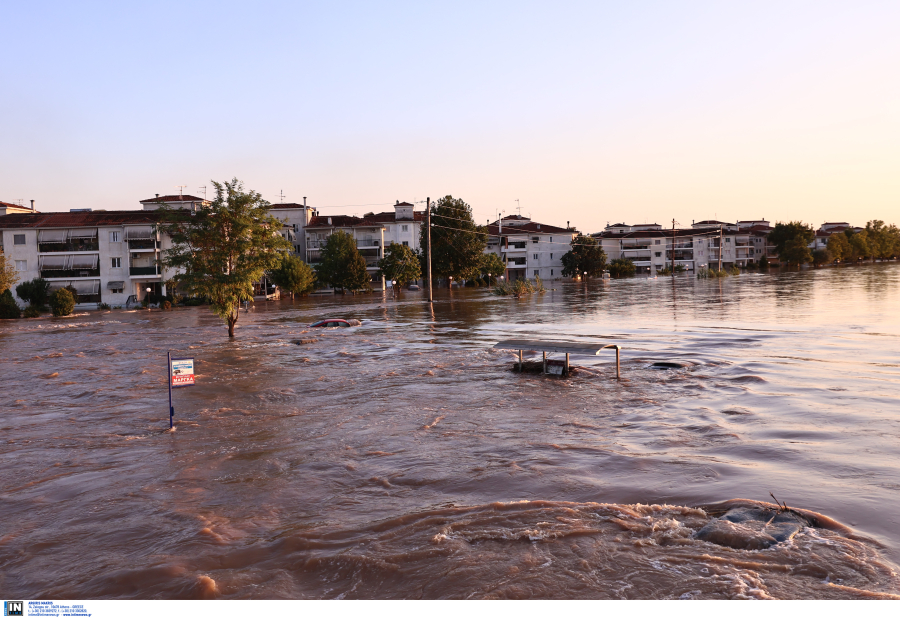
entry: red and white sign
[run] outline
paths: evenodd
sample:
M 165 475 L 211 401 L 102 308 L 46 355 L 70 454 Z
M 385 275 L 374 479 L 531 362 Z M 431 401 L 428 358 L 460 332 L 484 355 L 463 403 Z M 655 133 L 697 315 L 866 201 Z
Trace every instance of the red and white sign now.
M 194 358 L 180 358 L 171 360 L 171 383 L 173 387 L 189 386 L 195 384 L 194 366 Z

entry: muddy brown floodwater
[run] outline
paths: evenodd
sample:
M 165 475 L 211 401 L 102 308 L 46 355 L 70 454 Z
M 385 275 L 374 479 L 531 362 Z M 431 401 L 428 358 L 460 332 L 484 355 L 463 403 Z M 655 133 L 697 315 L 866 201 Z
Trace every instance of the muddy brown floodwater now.
M 170 313 L 122 311 L 0 323 L 3 372 L 0 425 L 0 587 L 9 598 L 884 598 L 900 595 L 897 561 L 900 556 L 900 345 L 900 264 L 872 265 L 702 281 L 685 278 L 560 284 L 543 296 L 514 300 L 471 289 L 438 292 L 432 316 L 419 293 L 404 292 L 401 301 L 379 294 L 261 303 L 242 316 L 234 342 L 206 308 L 183 308 Z M 569 379 L 512 373 L 513 354 L 490 349 L 498 339 L 524 337 L 621 343 L 623 381 L 614 380 L 614 355 L 571 359 L 583 370 Z M 195 356 L 199 384 L 175 391 L 177 432 L 167 430 L 166 355 L 167 351 Z M 319 317 L 356 317 L 363 326 L 336 330 L 305 328 Z M 654 370 L 654 361 L 685 362 L 683 369 Z M 793 510 L 776 510 L 769 491 Z

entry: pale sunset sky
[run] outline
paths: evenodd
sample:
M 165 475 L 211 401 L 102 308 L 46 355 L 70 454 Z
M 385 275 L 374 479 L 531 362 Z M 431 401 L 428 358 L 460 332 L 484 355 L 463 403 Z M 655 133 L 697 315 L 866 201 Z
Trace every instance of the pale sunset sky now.
M 846 221 L 861 226 L 871 218 L 900 223 L 900 1 L 793 2 L 350 2 L 32 2 L 0 3 L 4 50 L 0 57 L 0 201 L 35 200 L 38 210 L 132 209 L 156 193 L 200 193 L 201 186 L 236 176 L 271 202 L 307 200 L 324 214 L 356 214 L 387 209 L 396 200 L 416 201 L 451 194 L 472 204 L 477 223 L 517 209 L 541 222 L 598 232 L 608 222 L 682 224 L 707 218 L 824 221 Z

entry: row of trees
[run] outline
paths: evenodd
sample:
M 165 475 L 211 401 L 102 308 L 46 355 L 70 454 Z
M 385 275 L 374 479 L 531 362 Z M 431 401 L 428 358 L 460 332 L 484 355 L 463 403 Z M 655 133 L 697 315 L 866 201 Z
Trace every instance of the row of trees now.
M 808 263 L 818 266 L 835 261 L 858 261 L 864 259 L 888 259 L 900 256 L 900 230 L 894 225 L 886 225 L 880 220 L 873 220 L 868 222 L 865 229 L 858 231 L 850 229 L 834 233 L 828 239 L 826 249 L 817 249 L 811 250 L 809 246 L 816 236 L 813 226 L 797 221 L 776 224 L 767 241 L 774 246 L 781 262 L 789 266 L 797 266 Z

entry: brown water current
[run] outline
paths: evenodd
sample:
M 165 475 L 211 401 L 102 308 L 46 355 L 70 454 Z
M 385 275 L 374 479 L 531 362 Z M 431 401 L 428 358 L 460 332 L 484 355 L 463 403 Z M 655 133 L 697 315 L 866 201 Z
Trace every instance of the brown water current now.
M 900 264 L 877 264 L 702 281 L 687 277 L 551 285 L 547 294 L 520 300 L 496 297 L 480 289 L 439 290 L 432 315 L 419 293 L 314 298 L 262 303 L 241 316 L 235 341 L 228 341 L 225 326 L 204 307 L 164 312 L 93 312 L 66 319 L 0 321 L 3 373 L 0 421 L 0 588 L 6 598 L 890 598 L 900 595 L 900 317 Z M 622 344 L 622 382 L 615 381 L 614 353 L 571 359 L 581 370 L 569 379 L 512 373 L 513 354 L 490 349 L 499 339 L 524 337 Z M 167 432 L 166 353 L 195 356 L 198 386 L 175 390 L 176 432 Z M 319 317 L 358 317 L 360 328 L 326 330 L 305 327 Z M 652 370 L 655 361 L 683 362 L 683 369 Z M 793 510 L 784 514 L 772 504 L 769 491 Z

